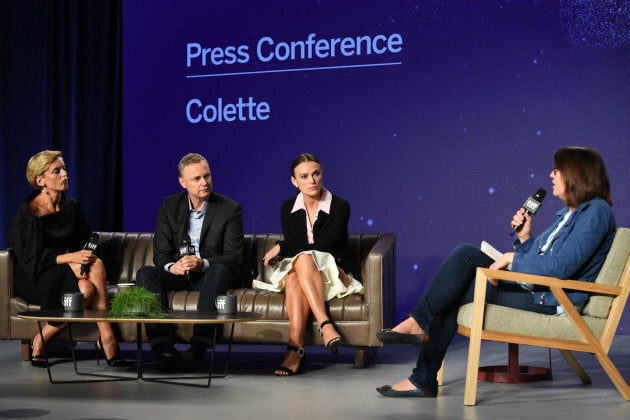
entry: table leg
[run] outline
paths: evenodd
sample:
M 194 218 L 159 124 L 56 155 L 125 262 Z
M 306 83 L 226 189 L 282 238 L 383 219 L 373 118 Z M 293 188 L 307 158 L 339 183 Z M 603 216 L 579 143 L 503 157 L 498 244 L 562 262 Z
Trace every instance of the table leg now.
M 42 321 L 37 320 L 39 333 L 42 342 L 43 355 L 46 361 L 46 365 L 49 381 L 54 384 L 71 383 L 83 383 L 136 380 L 140 380 L 188 386 L 209 388 L 213 378 L 226 378 L 230 360 L 234 328 L 234 323 L 232 323 L 229 338 L 225 365 L 222 372 L 213 375 L 218 328 L 215 328 L 213 342 L 211 349 L 210 363 L 207 376 L 153 377 L 143 377 L 142 348 L 142 324 L 137 322 L 136 327 L 137 372 L 136 377 L 83 372 L 79 371 L 72 332 L 72 323 L 67 324 L 73 363 L 75 374 L 81 376 L 90 376 L 104 379 L 75 380 L 59 381 L 53 379 L 51 367 L 47 352 L 43 334 Z M 173 379 L 204 379 L 207 378 L 207 384 L 199 384 L 173 381 Z
M 42 321 L 38 321 L 38 327 L 40 332 L 40 336 L 42 340 L 42 346 L 46 362 L 47 369 L 50 382 L 54 384 L 83 383 L 105 382 L 114 381 L 119 381 L 136 380 L 136 378 L 128 376 L 113 375 L 93 373 L 81 372 L 78 369 L 77 361 L 72 333 L 71 323 L 67 324 L 73 362 L 75 373 L 80 376 L 87 376 L 103 378 L 103 379 L 76 380 L 58 381 L 53 380 L 52 374 L 50 366 L 51 364 L 46 351 L 46 344 L 44 340 L 41 324 Z
M 234 328 L 235 323 L 232 323 L 228 344 L 228 349 L 226 357 L 226 361 L 223 372 L 222 374 L 218 374 L 213 376 L 215 378 L 223 378 L 227 376 L 228 366 L 229 368 L 229 363 L 231 355 L 231 350 Z M 213 345 L 210 368 L 210 374 L 212 374 L 213 368 L 214 345 Z M 214 343 L 216 343 L 216 329 L 215 331 Z
M 234 322 L 232 324 L 228 346 L 227 358 L 223 372 L 215 375 L 213 375 L 214 367 L 214 361 L 216 349 L 217 333 L 218 328 L 215 328 L 213 340 L 213 344 L 211 348 L 211 352 L 209 368 L 207 376 L 192 375 L 186 376 L 151 377 L 143 377 L 143 381 L 156 382 L 161 383 L 194 387 L 207 388 L 211 387 L 211 382 L 213 378 L 223 378 L 227 376 L 229 361 L 231 354 L 231 350 L 234 328 Z M 179 381 L 174 381 L 177 379 L 183 380 L 200 379 L 204 379 L 207 378 L 207 384 L 190 383 Z
M 137 362 L 137 379 L 142 380 L 143 376 L 142 357 L 142 337 L 141 333 L 142 333 L 141 323 L 136 323 L 136 340 Z
M 44 338 L 41 323 L 43 321 L 37 321 L 40 337 L 42 343 L 42 347 L 45 363 L 46 361 L 46 366 L 49 379 L 50 382 L 54 384 L 55 383 L 52 377 L 52 375 L 50 367 L 50 361 L 47 354 L 46 347 L 46 343 L 44 340 Z

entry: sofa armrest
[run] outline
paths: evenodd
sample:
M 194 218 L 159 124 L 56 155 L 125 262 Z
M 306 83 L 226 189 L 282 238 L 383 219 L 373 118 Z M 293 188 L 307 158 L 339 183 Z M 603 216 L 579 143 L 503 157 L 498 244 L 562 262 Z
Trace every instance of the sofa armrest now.
M 396 254 L 395 250 L 396 240 L 395 234 L 391 233 L 383 233 L 379 237 L 367 256 L 361 263 L 361 269 L 364 288 L 364 298 L 370 309 L 369 312 L 370 337 L 375 337 L 375 332 L 387 326 L 393 325 L 395 317 L 395 303 L 396 291 L 395 286 Z
M 3 308 L 0 311 L 0 339 L 10 339 L 10 313 L 9 306 L 11 297 L 13 297 L 13 257 L 9 248 L 4 250 L 0 251 L 0 308 Z

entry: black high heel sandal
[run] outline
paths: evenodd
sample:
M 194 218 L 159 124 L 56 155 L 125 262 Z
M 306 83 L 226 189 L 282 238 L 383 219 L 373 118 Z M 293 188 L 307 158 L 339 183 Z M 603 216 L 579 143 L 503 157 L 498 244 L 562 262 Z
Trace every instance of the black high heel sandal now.
M 297 369 L 294 371 L 287 367 L 281 366 L 274 372 L 274 376 L 291 376 L 303 373 L 303 367 L 306 357 L 306 353 L 304 347 L 299 347 L 288 345 L 287 350 L 293 351 L 297 354 L 300 359 L 300 361 Z M 283 373 L 275 373 L 278 371 L 285 372 Z
M 103 357 L 109 367 L 121 368 L 124 367 L 129 367 L 134 364 L 130 362 L 121 357 L 119 353 L 108 359 L 104 350 L 102 339 L 100 335 L 96 343 L 95 341 L 95 345 L 97 356 L 97 364 L 100 364 L 100 356 L 102 352 Z
M 42 368 L 47 368 L 48 366 L 47 358 L 43 355 L 37 355 L 33 354 L 33 340 L 31 340 L 30 345 L 30 362 L 33 367 Z
M 334 354 L 338 354 L 338 347 L 343 346 L 344 342 L 340 336 L 337 336 L 326 343 L 326 348 L 330 350 Z M 329 324 L 334 328 L 334 324 L 329 320 L 325 320 L 318 326 L 319 334 L 323 337 L 323 327 Z

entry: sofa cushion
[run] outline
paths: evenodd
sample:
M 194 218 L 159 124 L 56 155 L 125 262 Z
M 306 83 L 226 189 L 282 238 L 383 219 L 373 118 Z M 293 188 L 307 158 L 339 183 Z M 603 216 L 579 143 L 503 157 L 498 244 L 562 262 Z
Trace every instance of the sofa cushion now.
M 350 234 L 349 239 L 349 258 L 354 277 L 364 285 L 364 294 L 332 299 L 327 305 L 330 316 L 347 346 L 355 346 L 355 367 L 362 367 L 366 363 L 370 348 L 380 347 L 382 343 L 374 335 L 380 329 L 394 324 L 395 297 L 396 237 L 390 233 L 370 233 L 366 234 Z M 260 320 L 225 325 L 224 332 L 226 336 L 234 328 L 234 343 L 286 344 L 289 333 L 289 324 L 284 303 L 284 294 L 251 289 L 252 279 L 266 279 L 274 269 L 262 266 L 262 257 L 283 236 L 280 234 L 246 234 L 245 238 L 244 259 L 241 278 L 235 279 L 229 292 L 237 297 L 239 311 L 254 311 L 262 314 Z M 144 266 L 153 264 L 153 233 L 99 232 L 100 238 L 97 254 L 104 261 L 109 284 L 108 291 L 115 292 L 119 283 L 135 283 L 137 270 Z M 13 262 L 10 250 L 2 250 L 0 254 L 0 305 L 3 309 L 0 313 L 0 339 L 22 339 L 22 359 L 28 360 L 28 341 L 37 331 L 37 324 L 17 317 L 18 312 L 40 309 L 13 294 Z M 168 293 L 168 306 L 173 309 L 196 310 L 199 292 L 189 291 L 173 291 Z M 93 341 L 99 336 L 94 324 L 81 324 L 72 328 L 74 341 Z M 305 345 L 323 345 L 322 340 L 317 330 L 317 323 L 312 317 L 307 324 L 305 335 Z M 116 324 L 120 341 L 131 342 L 136 340 L 137 326 L 131 323 Z M 192 334 L 192 324 L 177 324 L 178 336 L 186 342 Z M 67 337 L 67 328 L 59 335 Z M 141 339 L 146 340 L 144 332 Z
M 262 314 L 262 318 L 268 320 L 288 320 L 285 304 L 285 294 L 272 292 L 258 289 L 241 288 L 233 290 L 228 293 L 237 297 L 237 307 L 239 311 L 247 311 L 256 312 Z M 329 313 L 332 319 L 336 321 L 362 321 L 368 319 L 368 310 L 362 295 L 351 295 L 344 298 L 333 298 L 327 304 Z

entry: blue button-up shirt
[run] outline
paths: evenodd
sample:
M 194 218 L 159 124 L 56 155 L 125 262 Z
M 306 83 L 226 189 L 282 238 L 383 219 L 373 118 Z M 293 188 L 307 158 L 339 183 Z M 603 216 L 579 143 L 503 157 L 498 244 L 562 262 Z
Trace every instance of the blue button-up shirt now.
M 199 250 L 201 231 L 207 207 L 208 203 L 206 200 L 200 209 L 201 210 L 194 210 L 189 201 L 189 233 L 191 243 L 194 247 L 195 251 L 195 255 L 199 258 L 201 258 L 200 252 Z M 204 263 L 204 272 L 209 266 L 209 262 L 205 259 L 203 259 Z

